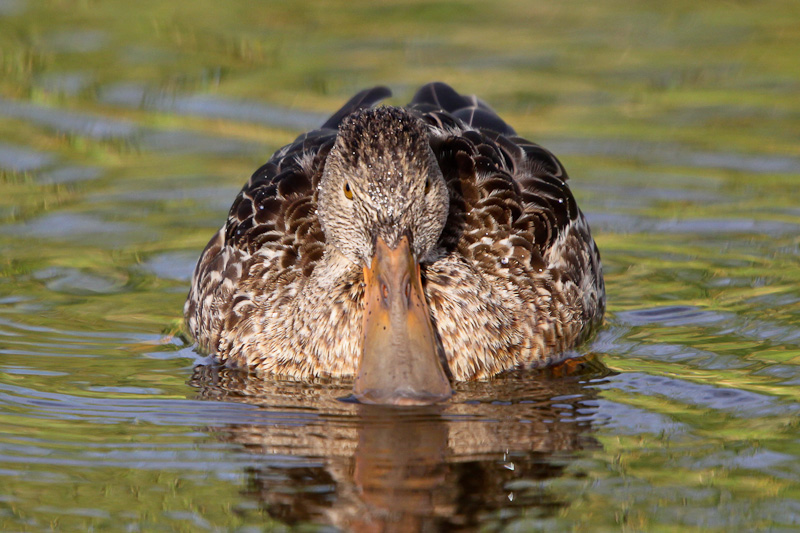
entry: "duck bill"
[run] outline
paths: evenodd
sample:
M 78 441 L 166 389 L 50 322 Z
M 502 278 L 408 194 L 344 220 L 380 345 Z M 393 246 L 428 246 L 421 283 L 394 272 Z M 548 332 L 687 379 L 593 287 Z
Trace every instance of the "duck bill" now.
M 364 267 L 365 291 L 365 303 L 363 327 L 363 349 L 354 386 L 354 394 L 362 403 L 405 405 L 423 405 L 445 400 L 453 394 L 450 383 L 440 358 L 429 310 L 422 287 L 419 264 L 413 259 L 408 239 L 404 235 L 395 249 L 391 249 L 381 238 L 377 239 L 373 258 L 369 267 Z

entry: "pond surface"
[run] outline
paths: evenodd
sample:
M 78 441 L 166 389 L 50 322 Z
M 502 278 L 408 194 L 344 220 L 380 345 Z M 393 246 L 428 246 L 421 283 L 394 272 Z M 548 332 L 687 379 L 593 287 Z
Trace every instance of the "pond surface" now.
M 161 2 L 0 0 L 0 531 L 256 531 L 289 528 L 370 531 L 467 530 L 784 531 L 800 529 L 800 64 L 800 5 L 795 0 L 756 2 L 450 2 Z M 257 382 L 214 369 L 181 338 L 182 307 L 194 263 L 247 177 L 276 149 L 323 120 L 359 88 L 387 83 L 403 104 L 420 84 L 437 79 L 485 99 L 522 134 L 560 155 L 603 255 L 608 295 L 607 324 L 578 354 L 586 358 L 550 372 L 512 374 L 488 383 L 462 384 L 448 404 L 430 409 L 384 410 L 341 402 L 346 384 Z

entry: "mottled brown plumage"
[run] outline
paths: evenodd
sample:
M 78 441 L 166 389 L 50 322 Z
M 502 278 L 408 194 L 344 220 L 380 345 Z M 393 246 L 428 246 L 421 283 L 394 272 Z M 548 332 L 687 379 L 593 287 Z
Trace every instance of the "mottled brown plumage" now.
M 485 378 L 518 366 L 540 367 L 559 360 L 562 353 L 581 341 L 604 316 L 605 294 L 599 254 L 586 222 L 567 185 L 567 174 L 556 157 L 542 147 L 521 138 L 479 99 L 459 95 L 448 86 L 437 82 L 421 88 L 407 108 L 371 107 L 390 93 L 381 87 L 360 93 L 322 126 L 283 148 L 255 172 L 234 201 L 224 227 L 210 240 L 197 265 L 185 311 L 189 328 L 200 346 L 228 364 L 301 379 L 319 375 L 346 377 L 356 374 L 363 340 L 364 267 L 370 260 L 377 237 L 392 247 L 405 235 L 421 268 L 422 281 L 438 345 L 452 379 L 461 380 Z

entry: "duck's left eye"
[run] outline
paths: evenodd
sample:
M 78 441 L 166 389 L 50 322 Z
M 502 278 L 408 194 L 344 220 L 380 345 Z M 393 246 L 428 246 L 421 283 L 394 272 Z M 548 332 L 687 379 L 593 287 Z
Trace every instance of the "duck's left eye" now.
M 426 194 L 430 191 L 431 183 L 430 178 L 427 178 L 425 182 L 425 187 L 424 191 Z
M 344 186 L 344 193 L 346 198 L 350 200 L 354 199 L 353 198 L 353 193 L 349 185 L 349 183 L 345 183 Z

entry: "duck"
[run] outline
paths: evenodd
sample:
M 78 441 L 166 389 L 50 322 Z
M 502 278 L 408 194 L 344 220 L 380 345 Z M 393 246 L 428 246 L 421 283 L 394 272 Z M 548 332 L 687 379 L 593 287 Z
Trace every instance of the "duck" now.
M 279 150 L 253 174 L 235 198 L 222 228 L 212 236 L 196 264 L 184 311 L 187 327 L 200 350 L 212 354 L 219 365 L 251 371 L 255 376 L 304 381 L 316 379 L 353 380 L 353 398 L 362 403 L 413 405 L 443 402 L 451 396 L 456 382 L 487 379 L 509 370 L 542 368 L 561 362 L 603 322 L 605 291 L 600 254 L 586 219 L 569 188 L 567 171 L 552 152 L 523 138 L 478 97 L 462 95 L 444 82 L 423 85 L 406 106 L 378 105 L 392 94 L 385 86 L 360 91 L 317 129 L 303 134 Z

